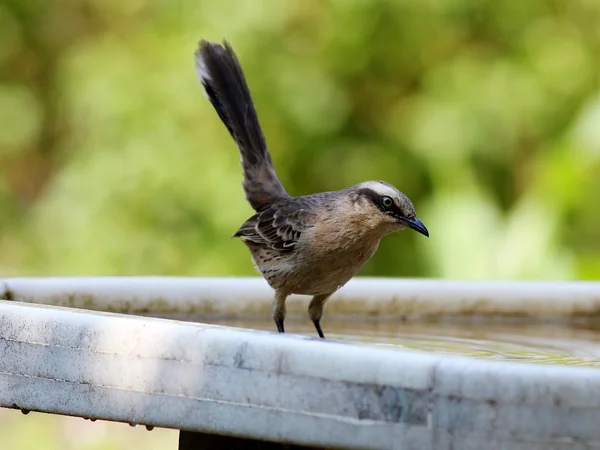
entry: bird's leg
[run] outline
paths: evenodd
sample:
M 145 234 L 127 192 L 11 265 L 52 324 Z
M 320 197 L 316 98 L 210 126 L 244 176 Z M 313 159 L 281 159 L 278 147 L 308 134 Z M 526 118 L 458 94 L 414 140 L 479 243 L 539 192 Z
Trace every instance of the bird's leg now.
M 329 294 L 318 295 L 314 296 L 309 305 L 308 309 L 308 313 L 310 318 L 314 324 L 320 338 L 325 338 L 321 328 L 320 324 L 320 320 L 322 316 L 325 304 L 328 299 L 333 293 L 327 293 Z
M 274 299 L 272 305 L 272 317 L 277 327 L 278 332 L 284 333 L 284 323 L 286 312 L 286 302 L 287 294 L 280 291 L 276 291 Z

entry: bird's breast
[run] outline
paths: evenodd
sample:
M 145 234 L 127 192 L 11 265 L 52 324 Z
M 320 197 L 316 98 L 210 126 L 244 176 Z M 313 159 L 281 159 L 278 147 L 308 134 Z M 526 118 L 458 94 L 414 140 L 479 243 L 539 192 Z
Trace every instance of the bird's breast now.
M 326 294 L 334 292 L 349 281 L 373 255 L 377 249 L 380 240 L 379 236 L 362 232 L 351 227 L 345 227 L 323 221 L 303 233 L 294 250 L 289 252 L 272 249 L 249 242 L 245 242 L 251 251 L 255 264 L 270 285 L 275 289 L 297 294 L 314 295 Z
M 357 242 L 350 246 L 342 242 L 328 241 L 315 241 L 302 256 L 303 261 L 299 266 L 299 273 L 302 273 L 293 293 L 315 295 L 334 292 L 349 281 L 373 255 L 377 249 L 380 239 L 372 239 Z

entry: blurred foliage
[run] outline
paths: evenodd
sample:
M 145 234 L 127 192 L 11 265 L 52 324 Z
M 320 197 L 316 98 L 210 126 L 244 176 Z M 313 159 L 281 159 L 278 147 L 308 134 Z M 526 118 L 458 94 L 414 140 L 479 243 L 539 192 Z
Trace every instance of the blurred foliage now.
M 596 197 L 600 192 L 600 2 L 593 0 L 530 0 L 523 2 L 444 0 L 221 0 L 86 0 L 0 0 L 0 266 L 3 274 L 109 274 L 254 275 L 245 245 L 229 237 L 252 212 L 242 196 L 238 151 L 200 89 L 193 67 L 193 55 L 198 39 L 229 39 L 242 61 L 278 172 L 289 192 L 296 195 L 341 188 L 368 179 L 383 179 L 396 185 L 410 197 L 431 233 L 430 240 L 409 231 L 388 236 L 361 274 L 395 276 L 431 276 L 453 278 L 600 278 L 600 211 Z
M 24 417 L 19 410 L 0 409 L 0 428 L 3 432 L 2 450 L 121 450 L 135 448 L 140 448 L 146 450 L 176 450 L 179 433 L 175 430 L 156 428 L 149 433 L 144 426 L 138 426 L 134 428 L 126 424 L 103 421 L 89 422 L 81 418 L 52 415 L 33 412 Z

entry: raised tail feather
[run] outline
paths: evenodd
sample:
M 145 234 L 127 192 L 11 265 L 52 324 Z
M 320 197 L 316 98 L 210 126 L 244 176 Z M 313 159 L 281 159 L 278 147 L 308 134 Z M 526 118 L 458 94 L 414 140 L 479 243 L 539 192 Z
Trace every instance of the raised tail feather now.
M 236 55 L 228 43 L 224 41 L 222 45 L 201 40 L 195 55 L 197 73 L 208 98 L 239 148 L 244 172 L 243 185 L 248 202 L 257 211 L 261 211 L 270 205 L 286 198 L 290 198 L 278 178 L 272 162 L 243 72 Z

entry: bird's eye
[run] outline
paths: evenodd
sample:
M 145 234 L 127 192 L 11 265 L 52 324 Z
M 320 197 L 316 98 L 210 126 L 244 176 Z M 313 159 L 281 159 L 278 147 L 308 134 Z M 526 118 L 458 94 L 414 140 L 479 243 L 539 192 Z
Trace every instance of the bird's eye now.
M 388 196 L 383 196 L 382 199 L 382 205 L 387 208 L 390 208 L 394 203 L 392 198 Z

